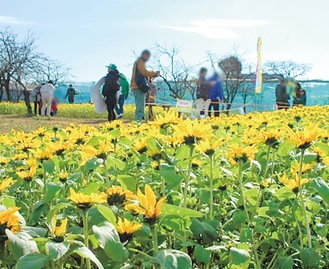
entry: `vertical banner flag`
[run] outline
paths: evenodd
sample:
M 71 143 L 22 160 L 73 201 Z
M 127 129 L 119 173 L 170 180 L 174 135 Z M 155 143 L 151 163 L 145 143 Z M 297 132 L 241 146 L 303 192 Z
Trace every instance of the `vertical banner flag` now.
M 259 36 L 257 44 L 257 62 L 256 75 L 255 92 L 256 93 L 260 93 L 262 89 L 262 65 L 261 52 L 262 44 L 262 40 Z

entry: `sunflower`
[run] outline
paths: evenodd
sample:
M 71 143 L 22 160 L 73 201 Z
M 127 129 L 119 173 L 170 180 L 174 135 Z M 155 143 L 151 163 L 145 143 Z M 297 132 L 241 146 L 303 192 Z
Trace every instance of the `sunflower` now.
M 122 206 L 127 199 L 131 199 L 135 196 L 134 195 L 131 191 L 125 190 L 122 187 L 118 186 L 113 186 L 106 191 L 106 199 L 107 203 L 111 206 L 114 205 L 118 206 Z
M 30 150 L 33 154 L 34 158 L 35 158 L 40 161 L 42 162 L 43 161 L 51 159 L 53 157 L 53 153 L 46 147 L 46 148 L 34 150 Z
M 69 173 L 65 171 L 63 171 L 59 173 L 59 178 L 60 182 L 65 183 L 67 180 L 69 176 Z
M 200 142 L 196 144 L 196 148 L 198 151 L 203 153 L 208 156 L 212 156 L 215 152 L 217 148 L 218 149 L 222 143 L 222 141 L 221 140 L 211 141 L 208 139 L 205 140 Z
M 0 181 L 0 193 L 1 193 L 9 187 L 13 182 L 12 178 L 10 178 Z
M 161 209 L 166 199 L 166 197 L 161 198 L 157 203 L 155 195 L 152 189 L 149 185 L 145 185 L 145 195 L 142 193 L 140 189 L 138 191 L 136 197 L 137 203 L 132 203 L 125 206 L 126 210 L 132 210 L 136 212 L 144 215 L 146 222 L 151 223 L 149 224 L 154 224 L 158 218 L 161 214 Z
M 116 229 L 119 235 L 121 243 L 122 242 L 123 242 L 131 240 L 133 233 L 134 233 L 142 228 L 143 225 L 140 223 L 130 221 L 124 218 L 123 220 L 120 218 L 118 218 L 118 223 L 117 221 Z
M 175 142 L 176 144 L 181 143 L 183 143 L 190 146 L 194 146 L 198 141 L 205 140 L 206 137 L 210 138 L 214 134 L 210 125 L 199 121 L 193 121 L 189 119 L 187 119 L 187 120 L 179 122 L 178 126 L 174 126 L 175 130 L 174 134 Z
M 310 180 L 308 179 L 304 179 L 299 176 L 300 175 L 295 175 L 295 176 L 290 178 L 285 174 L 281 175 L 283 176 L 278 177 L 279 181 L 279 182 L 288 187 L 293 191 L 296 192 L 298 191 L 299 187 L 305 184 Z
M 230 159 L 232 164 L 235 164 L 241 161 L 244 163 L 245 163 L 249 160 L 253 160 L 258 149 L 252 146 L 241 146 L 237 144 L 232 144 L 230 148 L 228 148 L 227 154 Z
M 167 112 L 162 115 L 157 115 L 156 114 L 155 119 L 152 123 L 152 125 L 157 126 L 155 127 L 160 127 L 161 129 L 165 129 L 169 127 L 171 123 L 172 124 L 176 124 L 178 121 L 178 117 L 177 113 L 173 110 Z
M 29 167 L 27 170 L 17 171 L 16 173 L 20 178 L 27 182 L 31 181 L 35 175 L 36 175 L 38 166 L 31 166 L 33 167 Z
M 4 157 L 0 156 L 0 165 L 4 165 L 8 163 L 9 161 L 10 160 Z
M 288 134 L 288 140 L 292 143 L 298 148 L 304 150 L 310 146 L 312 142 L 312 141 L 316 140 L 320 133 L 320 129 L 316 126 L 309 126 L 304 128 L 304 130 L 298 130 L 294 132 L 291 128 L 286 127 Z
M 17 213 L 20 208 L 18 207 L 14 207 L 1 211 L 0 212 L 0 235 L 4 235 L 5 233 L 5 229 L 9 229 L 14 233 L 20 231 L 20 224 L 19 217 L 18 213 Z
M 54 241 L 59 242 L 63 242 L 65 234 L 66 234 L 67 226 L 68 219 L 66 218 L 61 222 L 60 226 L 56 226 L 57 224 L 57 218 L 55 215 L 52 219 L 50 227 L 50 234 Z
M 266 130 L 262 135 L 263 140 L 267 146 L 274 148 L 275 147 L 279 144 L 279 139 L 281 134 L 280 133 L 278 129 L 273 129 L 275 130 Z
M 139 139 L 141 140 L 137 140 L 134 145 L 133 148 L 134 149 L 140 154 L 145 153 L 147 150 L 147 140 L 145 139 Z
M 70 188 L 70 197 L 69 195 L 68 199 L 75 203 L 77 207 L 83 210 L 85 210 L 89 209 L 92 205 L 96 204 L 101 203 L 104 201 L 103 197 L 105 196 L 101 194 L 95 194 L 95 193 L 88 195 L 84 194 L 80 192 L 76 193 L 74 189 Z

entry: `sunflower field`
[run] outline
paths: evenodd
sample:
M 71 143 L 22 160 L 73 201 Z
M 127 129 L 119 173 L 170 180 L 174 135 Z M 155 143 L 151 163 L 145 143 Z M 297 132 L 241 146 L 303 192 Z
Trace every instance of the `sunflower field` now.
M 284 111 L 225 116 L 199 120 L 180 119 L 173 111 L 157 116 L 155 121 L 142 124 L 133 123 L 127 124 L 117 121 L 96 126 L 74 125 L 64 128 L 40 128 L 31 132 L 14 131 L 0 136 L 0 268 L 32 269 L 95 268 L 161 268 L 178 269 L 199 268 L 258 269 L 329 268 L 329 218 L 329 106 L 296 108 Z

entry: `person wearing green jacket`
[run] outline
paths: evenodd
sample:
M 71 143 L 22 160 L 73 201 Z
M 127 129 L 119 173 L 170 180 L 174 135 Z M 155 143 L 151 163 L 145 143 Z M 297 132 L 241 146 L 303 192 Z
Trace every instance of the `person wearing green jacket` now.
M 129 87 L 130 89 L 129 83 L 126 77 L 121 73 L 120 74 L 120 90 L 118 93 L 118 99 L 117 104 L 115 108 L 117 114 L 117 118 L 122 118 L 124 110 L 124 103 L 127 98 L 129 94 Z

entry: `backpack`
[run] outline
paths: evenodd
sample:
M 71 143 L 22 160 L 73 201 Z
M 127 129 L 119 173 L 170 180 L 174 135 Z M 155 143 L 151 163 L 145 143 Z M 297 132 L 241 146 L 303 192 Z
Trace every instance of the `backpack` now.
M 102 95 L 106 97 L 108 97 L 112 95 L 115 95 L 118 90 L 119 92 L 120 86 L 118 82 L 120 76 L 118 71 L 111 71 L 110 74 L 109 72 L 105 78 L 105 82 L 102 89 Z

